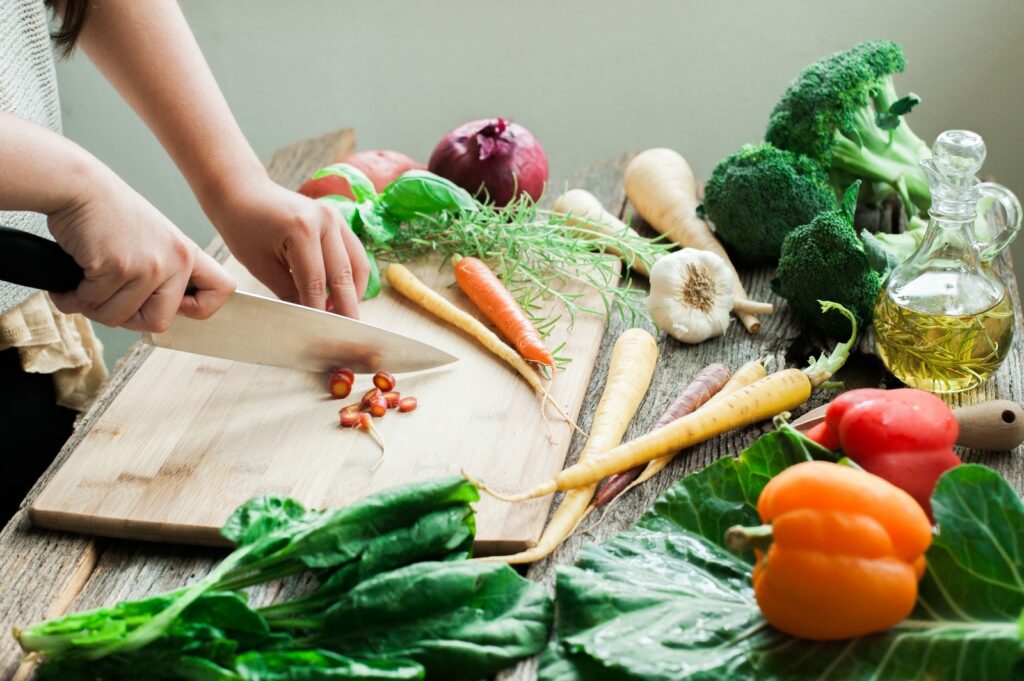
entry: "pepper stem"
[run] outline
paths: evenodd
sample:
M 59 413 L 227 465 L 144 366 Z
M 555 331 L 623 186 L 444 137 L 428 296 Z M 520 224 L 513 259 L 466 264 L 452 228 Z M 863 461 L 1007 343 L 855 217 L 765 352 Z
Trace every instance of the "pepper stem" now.
M 725 544 L 728 549 L 736 552 L 755 549 L 765 551 L 770 547 L 773 538 L 771 525 L 762 525 L 754 527 L 737 526 L 727 529 L 725 536 Z

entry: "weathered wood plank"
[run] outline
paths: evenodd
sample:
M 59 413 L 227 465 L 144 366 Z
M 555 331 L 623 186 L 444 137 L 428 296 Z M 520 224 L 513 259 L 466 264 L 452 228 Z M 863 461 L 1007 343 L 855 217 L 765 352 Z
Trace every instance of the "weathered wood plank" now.
M 113 603 L 118 599 L 154 593 L 164 588 L 151 588 L 160 583 L 170 588 L 186 583 L 192 574 L 203 574 L 215 561 L 215 553 L 172 547 L 155 547 L 127 542 L 107 542 L 80 535 L 40 530 L 31 526 L 25 509 L 46 485 L 148 356 L 152 348 L 138 344 L 120 361 L 104 391 L 79 421 L 74 433 L 22 503 L 21 509 L 0 532 L 0 614 L 0 631 L 9 632 L 13 627 L 25 625 L 83 607 L 80 603 Z M 267 164 L 268 172 L 273 179 L 285 186 L 298 186 L 314 170 L 338 159 L 355 148 L 355 133 L 350 129 L 343 129 L 291 145 L 275 153 Z M 12 639 L 4 636 L 0 641 L 0 678 L 24 678 L 30 674 L 30 666 L 21 666 L 21 652 Z M 206 250 L 222 262 L 229 253 L 218 236 Z M 120 591 L 107 592 L 119 588 L 132 590 L 121 597 Z M 118 575 L 118 570 L 127 570 L 130 574 Z

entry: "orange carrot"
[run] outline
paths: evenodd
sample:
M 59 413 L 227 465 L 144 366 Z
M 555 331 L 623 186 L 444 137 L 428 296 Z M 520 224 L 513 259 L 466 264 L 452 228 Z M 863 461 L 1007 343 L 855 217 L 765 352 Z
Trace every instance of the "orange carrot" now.
M 455 272 L 456 280 L 460 288 L 486 317 L 493 323 L 524 359 L 551 367 L 554 367 L 554 358 L 545 345 L 539 332 L 507 289 L 488 266 L 479 259 L 472 257 L 462 257 L 455 260 Z

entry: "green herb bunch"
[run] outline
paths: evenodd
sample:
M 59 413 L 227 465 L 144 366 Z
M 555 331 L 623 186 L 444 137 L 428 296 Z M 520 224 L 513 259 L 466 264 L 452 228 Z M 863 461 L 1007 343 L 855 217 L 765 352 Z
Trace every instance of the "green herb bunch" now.
M 460 187 L 427 171 L 409 170 L 377 194 L 368 178 L 351 165 L 337 164 L 316 172 L 314 178 L 330 175 L 344 176 L 351 186 L 355 200 L 330 195 L 319 199 L 339 209 L 373 257 L 373 273 L 367 296 L 372 297 L 380 291 L 376 260 L 402 262 L 433 253 L 444 257 L 473 255 L 489 263 L 545 337 L 559 320 L 567 316 L 571 325 L 578 313 L 610 316 L 615 311 L 633 323 L 647 318 L 643 292 L 630 287 L 628 277 L 619 284 L 620 258 L 610 254 L 618 251 L 625 262 L 652 265 L 655 259 L 670 249 L 670 245 L 657 240 L 631 236 L 609 235 L 579 216 L 567 217 L 541 208 L 526 194 L 503 208 L 480 203 Z M 583 303 L 591 288 L 599 292 L 600 307 Z

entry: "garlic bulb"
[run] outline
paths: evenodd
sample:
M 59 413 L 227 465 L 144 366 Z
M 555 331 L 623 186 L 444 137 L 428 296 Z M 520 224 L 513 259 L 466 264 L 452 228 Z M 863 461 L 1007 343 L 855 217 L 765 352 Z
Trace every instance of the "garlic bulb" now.
M 725 333 L 734 304 L 732 271 L 716 253 L 690 248 L 685 248 L 660 258 L 650 270 L 650 294 L 647 299 L 647 306 L 653 320 L 660 329 L 687 343 L 697 343 Z

